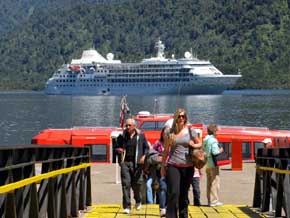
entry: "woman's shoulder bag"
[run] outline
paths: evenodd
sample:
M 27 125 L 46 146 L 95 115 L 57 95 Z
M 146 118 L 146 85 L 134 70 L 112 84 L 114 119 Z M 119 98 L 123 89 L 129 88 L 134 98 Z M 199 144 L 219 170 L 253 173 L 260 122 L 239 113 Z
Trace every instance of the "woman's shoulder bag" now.
M 202 168 L 206 165 L 207 161 L 207 157 L 206 154 L 202 148 L 193 148 L 189 146 L 189 155 L 192 161 L 193 161 L 194 167 L 198 168 L 196 169 L 200 169 Z M 191 139 L 194 140 L 194 138 L 192 136 L 191 130 L 192 129 L 188 128 L 189 134 Z
M 213 161 L 215 166 L 219 166 L 226 165 L 231 163 L 231 159 L 230 161 L 229 157 L 226 152 L 222 151 L 224 152 L 218 153 L 220 154 L 214 155 L 211 151 Z

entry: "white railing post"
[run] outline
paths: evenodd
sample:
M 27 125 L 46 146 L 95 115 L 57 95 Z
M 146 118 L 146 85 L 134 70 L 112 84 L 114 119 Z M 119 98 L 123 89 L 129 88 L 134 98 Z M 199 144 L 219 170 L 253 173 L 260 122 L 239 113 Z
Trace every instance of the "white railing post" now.
M 121 183 L 120 178 L 120 172 L 119 167 L 120 169 L 119 164 L 118 155 L 116 155 L 115 171 L 115 180 L 116 184 L 120 184 Z

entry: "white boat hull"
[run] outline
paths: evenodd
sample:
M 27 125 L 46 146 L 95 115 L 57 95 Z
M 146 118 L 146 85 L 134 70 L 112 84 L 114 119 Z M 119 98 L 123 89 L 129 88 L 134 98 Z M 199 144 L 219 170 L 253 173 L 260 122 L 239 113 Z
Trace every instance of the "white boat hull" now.
M 221 94 L 225 90 L 232 88 L 233 86 L 240 77 L 239 75 L 234 75 L 228 76 L 224 75 L 217 77 L 197 77 L 193 81 L 178 83 L 179 82 L 157 83 L 117 83 L 111 84 L 103 82 L 101 86 L 82 86 L 80 83 L 76 82 L 73 87 L 59 87 L 51 85 L 47 86 L 45 90 L 45 94 L 56 95 L 112 95 L 116 96 L 129 95 L 176 95 L 180 94 L 184 95 L 199 94 Z

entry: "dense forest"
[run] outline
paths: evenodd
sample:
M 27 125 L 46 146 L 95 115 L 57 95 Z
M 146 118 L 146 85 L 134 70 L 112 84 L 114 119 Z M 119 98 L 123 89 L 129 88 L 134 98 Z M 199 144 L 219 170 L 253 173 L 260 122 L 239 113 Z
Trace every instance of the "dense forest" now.
M 45 82 L 62 64 L 70 62 L 72 58 L 80 58 L 82 50 L 94 47 L 103 55 L 109 52 L 114 53 L 116 58 L 126 62 L 140 61 L 155 54 L 154 43 L 158 37 L 165 43 L 167 57 L 174 53 L 176 58 L 183 56 L 184 52 L 191 49 L 201 59 L 208 59 L 225 74 L 236 74 L 239 70 L 244 77 L 235 86 L 239 89 L 247 88 L 264 89 L 290 89 L 290 0 L 222 0 L 218 1 L 210 0 L 134 0 L 1 0 L 0 5 L 1 9 L 0 16 L 0 90 L 24 89 L 29 90 L 39 90 L 43 89 Z

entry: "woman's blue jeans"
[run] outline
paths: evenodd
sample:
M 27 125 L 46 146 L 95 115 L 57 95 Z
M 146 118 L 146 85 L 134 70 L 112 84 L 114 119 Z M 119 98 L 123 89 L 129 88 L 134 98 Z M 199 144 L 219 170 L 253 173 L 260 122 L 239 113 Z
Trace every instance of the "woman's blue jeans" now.
M 152 186 L 153 178 L 149 176 L 146 182 L 147 194 L 147 202 L 148 204 L 152 204 L 154 203 L 153 200 L 153 195 Z
M 159 197 L 159 203 L 160 209 L 166 208 L 166 201 L 167 189 L 167 185 L 164 177 L 161 177 L 159 181 L 160 188 L 158 193 Z

